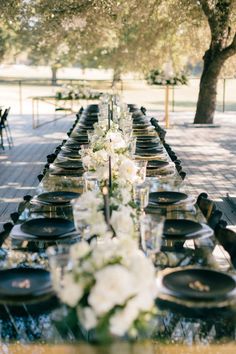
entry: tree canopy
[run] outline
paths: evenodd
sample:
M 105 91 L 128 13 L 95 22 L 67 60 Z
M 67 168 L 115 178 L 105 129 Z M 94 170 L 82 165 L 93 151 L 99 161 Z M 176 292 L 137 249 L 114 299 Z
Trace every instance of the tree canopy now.
M 27 0 L 1 0 L 1 17 L 5 27 L 13 29 L 23 50 L 27 50 L 30 59 L 37 64 L 43 62 L 55 66 L 79 63 L 83 67 L 92 67 L 113 68 L 115 73 L 119 74 L 128 71 L 135 71 L 143 73 L 162 67 L 164 63 L 172 61 L 175 71 L 183 68 L 187 62 L 197 62 L 203 58 L 204 66 L 203 74 L 207 77 L 208 91 L 213 91 L 215 95 L 208 96 L 211 108 L 206 115 L 211 116 L 209 123 L 212 119 L 215 105 L 216 85 L 222 66 L 227 72 L 226 60 L 236 53 L 236 0 L 128 0 Z M 207 102 L 202 102 L 201 98 L 207 94 L 203 79 L 200 88 L 198 118 L 204 116 Z M 218 62 L 217 69 L 212 63 Z

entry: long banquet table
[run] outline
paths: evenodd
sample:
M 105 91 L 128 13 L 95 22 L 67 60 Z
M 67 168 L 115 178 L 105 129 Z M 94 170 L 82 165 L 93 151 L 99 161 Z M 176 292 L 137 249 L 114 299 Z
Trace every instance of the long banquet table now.
M 236 333 L 235 320 L 236 300 L 229 304 L 202 309 L 194 309 L 193 303 L 175 302 L 170 297 L 160 294 L 157 303 L 159 310 L 155 324 L 154 337 L 137 343 L 114 342 L 109 347 L 93 346 L 83 343 L 80 331 L 71 319 L 69 310 L 57 300 L 56 296 L 45 298 L 36 303 L 23 303 L 19 306 L 9 305 L 2 303 L 0 307 L 0 353 L 28 352 L 43 353 L 59 352 L 68 353 L 139 353 L 143 352 L 152 353 L 196 353 L 200 352 L 205 353 L 234 353 L 236 347 L 234 343 Z M 169 242 L 163 245 L 155 264 L 157 271 L 164 272 L 170 268 L 195 265 L 226 271 L 235 276 L 234 270 L 228 255 L 213 236 L 209 238 L 185 242 L 184 246 Z M 6 268 L 18 266 L 31 266 L 48 269 L 49 268 L 46 248 L 52 243 L 26 241 L 22 241 L 9 237 L 5 241 L 0 252 L 0 268 Z M 83 193 L 83 177 L 55 175 L 48 170 L 37 189 L 36 194 L 48 191 L 73 191 Z M 65 217 L 73 221 L 72 208 L 51 208 L 39 206 L 31 201 L 27 200 L 20 207 L 21 212 L 18 224 L 30 218 L 43 216 L 56 217 L 54 216 Z M 166 218 L 186 218 L 202 222 L 206 221 L 196 203 L 193 207 L 177 210 L 171 208 L 167 210 Z M 176 171 L 171 178 L 180 189 L 187 191 L 187 187 Z M 77 234 L 72 238 L 62 241 L 67 244 L 76 242 L 79 236 Z M 155 185 L 155 177 L 149 177 L 153 182 L 153 190 L 159 186 L 159 182 Z M 80 123 L 78 122 L 71 134 L 72 138 Z M 34 345 L 27 349 L 26 344 Z M 170 159 L 165 151 L 166 160 Z M 230 344 L 222 346 L 221 342 Z M 202 345 L 212 344 L 203 348 Z M 161 182 L 166 183 L 165 178 Z

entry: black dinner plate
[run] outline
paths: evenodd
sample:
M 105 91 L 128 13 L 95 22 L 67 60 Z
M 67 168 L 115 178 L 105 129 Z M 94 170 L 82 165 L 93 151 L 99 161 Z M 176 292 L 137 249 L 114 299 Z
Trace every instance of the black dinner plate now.
M 174 296 L 188 299 L 188 298 L 201 301 L 202 300 L 214 300 L 219 299 L 228 295 L 231 291 L 235 289 L 236 284 L 234 279 L 230 275 L 217 271 L 209 269 L 199 268 L 193 268 L 189 269 L 185 269 L 174 271 L 168 274 L 163 277 L 163 284 L 166 288 L 172 292 Z
M 149 141 L 151 142 L 143 142 L 137 141 L 136 146 L 140 148 L 155 148 L 161 146 L 158 142 L 154 141 L 155 142 Z
M 139 135 L 141 136 L 137 136 L 137 143 L 142 142 L 159 142 L 159 141 L 155 136 L 145 135 Z
M 142 154 L 155 154 L 163 151 L 163 149 L 160 145 L 160 147 L 144 148 L 136 147 L 136 152 Z
M 84 113 L 97 113 L 99 112 L 99 108 L 98 104 L 90 104 L 84 109 Z
M 72 158 L 77 159 L 75 158 L 79 159 L 80 157 L 79 152 L 78 154 L 78 150 L 76 150 L 64 148 L 64 149 L 61 150 L 58 156 L 60 156 Z
M 82 169 L 83 168 L 82 161 L 80 160 L 78 161 L 59 161 L 54 163 L 54 167 L 55 166 L 59 168 L 65 169 L 72 170 Z
M 149 127 L 152 125 L 144 122 L 141 123 L 133 124 L 133 129 L 136 130 L 149 128 Z
M 84 145 L 81 143 L 77 143 L 79 144 L 73 143 L 67 143 L 63 146 L 65 146 L 66 150 L 70 151 L 68 150 L 72 151 L 72 150 L 77 152 L 78 154 L 78 152 L 81 148 L 81 145 Z
M 25 222 L 21 225 L 21 231 L 22 231 L 28 234 L 40 237 L 46 237 L 52 239 L 73 231 L 75 230 L 74 223 L 69 220 L 61 218 L 38 218 L 36 219 L 32 219 Z
M 199 223 L 191 220 L 185 219 L 166 219 L 164 225 L 163 236 L 167 238 L 175 238 L 184 237 L 188 238 L 189 236 L 191 239 L 191 234 L 197 233 L 202 230 L 202 225 Z
M 157 169 L 165 167 L 169 165 L 169 162 L 168 161 L 156 160 L 151 160 L 153 161 L 148 161 L 147 168 L 147 169 L 151 170 L 153 169 Z
M 74 134 L 73 132 L 73 136 L 69 137 L 71 138 L 67 140 L 74 141 L 76 143 L 84 144 L 88 143 L 88 137 L 87 135 L 83 135 L 81 136 L 76 133 Z
M 51 171 L 50 170 L 50 175 L 57 176 L 64 176 L 77 177 L 81 177 L 83 175 L 84 171 L 83 169 L 78 169 L 74 170 L 76 169 L 71 170 L 67 169 L 55 169 Z
M 0 299 L 4 299 L 14 301 L 20 301 L 32 299 L 32 298 L 44 295 L 52 291 L 52 285 L 50 275 L 48 271 L 42 269 L 28 268 L 13 268 L 11 269 L 0 270 Z
M 86 130 L 81 132 L 75 131 L 73 131 L 72 135 L 71 133 L 71 137 L 74 139 L 76 139 L 80 142 L 84 142 L 82 143 L 88 142 L 87 130 L 86 132 Z
M 149 194 L 149 200 L 152 204 L 153 203 L 161 205 L 167 205 L 176 203 L 184 200 L 188 198 L 188 197 L 185 193 L 170 191 L 165 191 L 161 192 L 153 192 Z
M 75 192 L 61 191 L 55 191 L 53 192 L 46 192 L 39 195 L 37 197 L 38 200 L 44 202 L 56 205 L 59 204 L 69 204 L 72 199 L 77 198 L 78 198 L 80 194 Z

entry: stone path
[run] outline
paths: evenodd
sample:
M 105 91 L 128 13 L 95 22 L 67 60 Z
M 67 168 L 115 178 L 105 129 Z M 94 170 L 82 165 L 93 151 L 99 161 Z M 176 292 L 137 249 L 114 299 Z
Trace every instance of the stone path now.
M 10 115 L 9 122 L 11 129 L 14 142 L 14 147 L 10 150 L 5 140 L 5 150 L 0 149 L 0 225 L 9 220 L 10 213 L 16 211 L 19 203 L 24 195 L 29 194 L 33 195 L 35 189 L 39 182 L 37 178 L 46 162 L 46 156 L 53 152 L 54 148 L 66 137 L 66 132 L 71 126 L 76 116 L 68 116 L 56 121 L 44 125 L 34 130 L 31 126 L 31 117 L 26 115 L 21 117 Z M 44 118 L 51 120 L 50 116 Z
M 221 127 L 213 128 L 203 128 L 185 127 L 184 122 L 193 122 L 193 113 L 174 113 L 171 118 L 173 126 L 168 130 L 166 139 L 182 162 L 183 170 L 187 171 L 187 183 L 190 187 L 191 192 L 196 195 L 202 192 L 207 192 L 210 198 L 217 202 L 217 206 L 225 213 L 225 219 L 230 223 L 236 223 L 236 210 L 234 213 L 223 200 L 227 193 L 231 195 L 236 195 L 236 118 L 235 113 L 216 114 L 215 123 Z
M 236 195 L 236 118 L 233 114 L 227 113 L 223 114 L 217 113 L 215 122 L 220 124 L 221 128 L 199 128 L 185 127 L 184 122 L 193 122 L 193 113 L 179 113 L 171 113 L 172 128 L 168 129 L 166 140 L 172 147 L 182 161 L 183 168 L 187 173 L 187 182 L 192 193 L 196 195 L 202 192 L 207 192 L 212 199 L 216 201 L 218 205 L 225 213 L 225 217 L 229 223 L 236 223 L 236 216 L 223 200 L 227 193 L 232 195 Z M 6 222 L 9 218 L 10 213 L 16 210 L 18 204 L 26 194 L 34 194 L 34 190 L 38 183 L 37 176 L 41 171 L 46 161 L 46 155 L 52 152 L 66 135 L 65 133 L 70 127 L 74 119 L 72 115 L 52 123 L 50 123 L 34 130 L 31 127 L 30 116 L 10 116 L 10 122 L 15 145 L 13 149 L 0 150 L 0 223 Z M 156 116 L 162 121 L 163 113 L 157 112 L 151 112 Z

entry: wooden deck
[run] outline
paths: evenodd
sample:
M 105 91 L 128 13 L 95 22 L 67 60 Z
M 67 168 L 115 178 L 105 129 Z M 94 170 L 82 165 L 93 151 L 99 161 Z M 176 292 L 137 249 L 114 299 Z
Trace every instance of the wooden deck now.
M 66 133 L 71 126 L 75 118 L 74 115 L 67 116 L 62 119 L 44 125 L 36 129 L 32 129 L 31 116 L 9 116 L 9 124 L 11 128 L 14 143 L 14 147 L 9 149 L 5 140 L 5 150 L 0 149 L 0 230 L 1 224 L 9 220 L 11 213 L 17 210 L 18 204 L 24 195 L 29 194 L 33 195 L 38 183 L 37 175 L 41 172 L 46 162 L 46 156 L 53 152 L 54 148 L 66 137 Z M 49 116 L 45 117 L 50 121 L 51 117 Z

